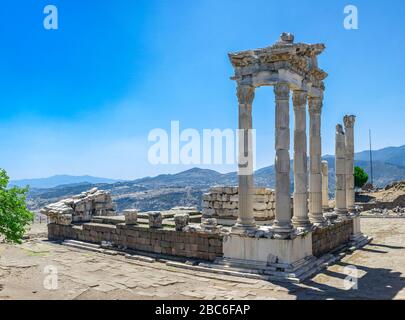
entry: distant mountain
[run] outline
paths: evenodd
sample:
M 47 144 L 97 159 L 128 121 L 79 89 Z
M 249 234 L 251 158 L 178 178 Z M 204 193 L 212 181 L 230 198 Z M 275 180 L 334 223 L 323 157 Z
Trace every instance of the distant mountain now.
M 56 175 L 48 178 L 28 179 L 10 181 L 10 184 L 15 186 L 24 187 L 28 185 L 32 188 L 49 188 L 56 187 L 62 185 L 74 184 L 81 183 L 94 183 L 92 184 L 101 183 L 113 183 L 119 181 L 119 180 L 104 178 L 94 177 L 86 175 L 84 176 L 57 175 Z
M 59 186 L 39 189 L 34 187 L 30 190 L 28 198 L 30 209 L 37 210 L 48 203 L 77 194 L 95 187 L 105 190 L 110 191 L 117 206 L 119 212 L 128 208 L 136 208 L 142 211 L 159 210 L 169 209 L 175 206 L 194 206 L 201 207 L 202 194 L 208 191 L 210 187 L 217 185 L 237 185 L 238 177 L 236 172 L 222 174 L 213 170 L 195 168 L 175 174 L 164 174 L 153 177 L 147 177 L 131 181 L 108 182 L 109 179 L 89 177 L 97 180 L 84 183 L 85 178 L 76 176 L 81 183 L 59 185 Z M 400 165 L 405 162 L 405 146 L 396 148 L 390 148 L 374 151 L 375 157 L 373 162 L 374 184 L 380 187 L 384 186 L 395 181 L 405 180 L 405 166 Z M 256 170 L 254 178 L 256 186 L 275 188 L 275 176 L 274 165 Z M 362 167 L 370 175 L 370 165 L 366 151 L 355 154 L 355 165 Z M 335 182 L 334 167 L 334 156 L 327 156 L 322 157 L 329 162 L 329 192 L 333 195 Z M 291 192 L 293 189 L 293 172 L 291 172 Z M 54 184 L 62 184 L 58 181 Z
M 372 157 L 373 161 L 378 161 L 405 167 L 405 145 L 398 147 L 389 147 L 378 150 L 372 150 Z M 355 154 L 355 160 L 366 161 L 368 162 L 370 156 L 369 151 L 364 151 Z

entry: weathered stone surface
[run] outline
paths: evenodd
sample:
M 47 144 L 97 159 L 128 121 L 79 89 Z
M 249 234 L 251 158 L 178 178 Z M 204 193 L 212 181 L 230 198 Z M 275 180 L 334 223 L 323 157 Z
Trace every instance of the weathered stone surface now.
M 175 224 L 176 231 L 182 231 L 184 227 L 186 227 L 189 223 L 189 215 L 187 214 L 177 214 L 174 216 Z
M 323 162 L 322 160 L 322 208 L 323 212 L 327 212 L 329 209 L 329 195 L 328 186 L 329 182 L 328 175 L 328 163 L 325 159 Z
M 349 242 L 351 237 L 353 233 L 353 220 L 351 219 L 349 220 L 341 221 L 323 228 L 317 228 L 312 234 L 312 247 L 313 255 L 317 257 L 321 256 L 326 253 L 327 253 L 345 243 Z
M 72 222 L 83 222 L 90 221 L 93 216 L 111 216 L 116 215 L 115 206 L 109 192 L 93 188 L 93 189 L 60 201 L 56 203 L 50 204 L 41 209 L 41 213 L 49 217 L 51 223 L 65 224 L 69 224 Z
M 347 115 L 344 117 L 345 137 L 346 164 L 345 171 L 346 169 L 346 198 L 347 208 L 349 212 L 355 212 L 355 202 L 354 179 L 354 126 L 356 117 L 353 115 Z
M 323 104 L 323 94 L 319 97 L 310 97 L 308 101 L 310 120 L 310 127 L 309 129 L 310 135 L 309 139 L 310 143 L 310 155 L 309 178 L 309 215 L 312 223 L 317 226 L 324 226 L 326 222 L 323 217 L 322 202 L 322 186 L 321 163 L 321 116 Z
M 218 229 L 217 219 L 213 218 L 205 218 L 202 220 L 201 227 L 203 231 L 216 233 L 220 231 L 219 227 Z
M 295 120 L 294 135 L 294 173 L 293 218 L 292 220 L 294 227 L 302 229 L 308 230 L 312 227 L 308 215 L 308 182 L 307 159 L 306 115 L 307 91 L 294 91 L 293 100 Z
M 238 206 L 239 204 L 238 187 L 217 187 L 219 186 L 209 189 L 209 192 L 203 195 L 203 201 L 202 205 L 203 209 L 203 216 L 207 218 L 227 219 L 234 220 L 238 217 Z M 253 215 L 256 221 L 261 221 L 272 220 L 274 217 L 275 203 L 274 190 L 263 188 L 257 188 L 254 190 L 253 201 Z
M 123 224 L 115 225 L 106 225 L 94 223 L 86 223 L 80 228 L 73 225 L 62 225 L 52 223 L 48 225 L 48 238 L 52 240 L 62 240 L 69 239 L 83 241 L 98 244 L 108 241 L 110 248 L 117 248 L 144 251 L 153 253 L 170 255 L 207 260 L 212 260 L 223 255 L 222 242 L 223 236 L 219 233 L 208 233 L 196 229 L 195 232 L 181 232 L 159 228 L 149 228 L 139 225 L 127 225 Z
M 335 158 L 335 176 L 336 174 L 335 183 L 335 211 L 341 219 L 345 219 L 347 215 L 346 192 L 346 158 L 345 135 L 342 127 L 339 123 L 336 127 Z
M 126 225 L 136 225 L 137 223 L 138 214 L 138 210 L 136 209 L 126 209 L 128 210 L 124 210 L 125 222 Z
M 152 228 L 161 228 L 162 226 L 162 221 L 163 221 L 161 212 L 157 211 L 152 211 L 154 212 L 148 212 L 149 222 L 149 227 Z

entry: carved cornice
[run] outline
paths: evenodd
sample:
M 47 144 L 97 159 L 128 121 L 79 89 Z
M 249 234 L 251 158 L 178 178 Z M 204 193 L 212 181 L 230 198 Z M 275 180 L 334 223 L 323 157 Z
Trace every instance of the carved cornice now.
M 239 104 L 243 104 L 250 105 L 254 102 L 253 101 L 255 94 L 255 89 L 253 86 L 245 85 L 238 85 L 237 88 L 237 95 Z
M 325 44 L 315 44 L 293 43 L 293 35 L 285 33 L 281 35 L 280 40 L 273 45 L 268 47 L 258 49 L 242 51 L 228 54 L 231 62 L 235 70 L 235 75 L 234 80 L 243 75 L 253 75 L 261 71 L 272 69 L 276 70 L 283 69 L 288 69 L 304 77 L 319 86 L 322 86 L 322 81 L 326 78 L 328 74 L 317 66 L 317 55 L 321 54 L 325 48 Z
M 351 115 L 345 115 L 344 118 L 344 124 L 345 128 L 353 128 L 354 126 L 355 121 L 356 117 L 357 116 Z
M 286 83 L 278 83 L 278 84 L 274 86 L 275 99 L 278 100 L 289 100 L 290 94 L 290 89 L 288 84 Z

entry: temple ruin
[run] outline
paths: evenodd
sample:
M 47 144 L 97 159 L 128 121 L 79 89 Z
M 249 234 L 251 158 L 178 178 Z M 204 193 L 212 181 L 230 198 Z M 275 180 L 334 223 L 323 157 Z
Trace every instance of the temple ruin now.
M 326 49 L 323 44 L 294 43 L 294 35 L 284 33 L 274 45 L 260 49 L 248 50 L 228 54 L 235 72 L 232 79 L 236 82 L 240 131 L 239 140 L 238 186 L 215 186 L 203 198 L 202 220 L 199 220 L 183 210 L 165 218 L 161 212 L 146 213 L 147 221 L 142 221 L 137 210 L 126 211 L 124 216 L 110 216 L 111 205 L 107 203 L 108 210 L 99 214 L 95 211 L 85 211 L 84 218 L 75 219 L 74 208 L 64 208 L 68 204 L 48 206 L 44 213 L 53 216 L 48 228 L 49 238 L 82 248 L 88 243 L 90 249 L 105 250 L 99 244 L 108 242 L 110 250 L 126 253 L 128 257 L 143 255 L 183 258 L 183 261 L 167 261 L 170 266 L 269 280 L 301 281 L 341 258 L 341 252 L 358 248 L 368 243 L 371 239 L 361 233 L 359 216 L 354 203 L 354 130 L 355 116 L 349 115 L 344 117 L 344 128 L 340 124 L 336 126 L 335 183 L 335 208 L 329 208 L 328 177 L 328 164 L 321 161 L 321 118 L 327 73 L 318 67 L 317 57 Z M 275 190 L 254 187 L 252 137 L 250 133 L 253 128 L 252 109 L 256 89 L 263 86 L 273 86 L 275 96 Z M 291 95 L 294 113 L 293 158 L 294 190 L 291 198 L 290 190 L 290 122 L 289 105 Z M 71 214 L 70 219 L 58 219 L 55 215 L 59 206 L 61 215 Z M 307 109 L 309 116 L 309 128 L 306 127 Z

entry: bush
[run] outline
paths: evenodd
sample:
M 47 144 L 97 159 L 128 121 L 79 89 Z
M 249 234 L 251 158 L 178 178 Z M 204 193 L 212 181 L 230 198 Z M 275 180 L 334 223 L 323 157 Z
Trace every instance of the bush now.
M 368 180 L 368 174 L 360 167 L 356 166 L 354 169 L 354 171 L 355 187 L 360 188 L 361 188 L 365 185 Z
M 5 236 L 6 242 L 16 243 L 20 243 L 23 237 L 27 226 L 33 221 L 33 214 L 27 209 L 26 202 L 26 195 L 28 191 L 28 188 L 20 188 L 16 187 L 8 188 L 9 178 L 5 170 L 0 169 L 0 234 Z

